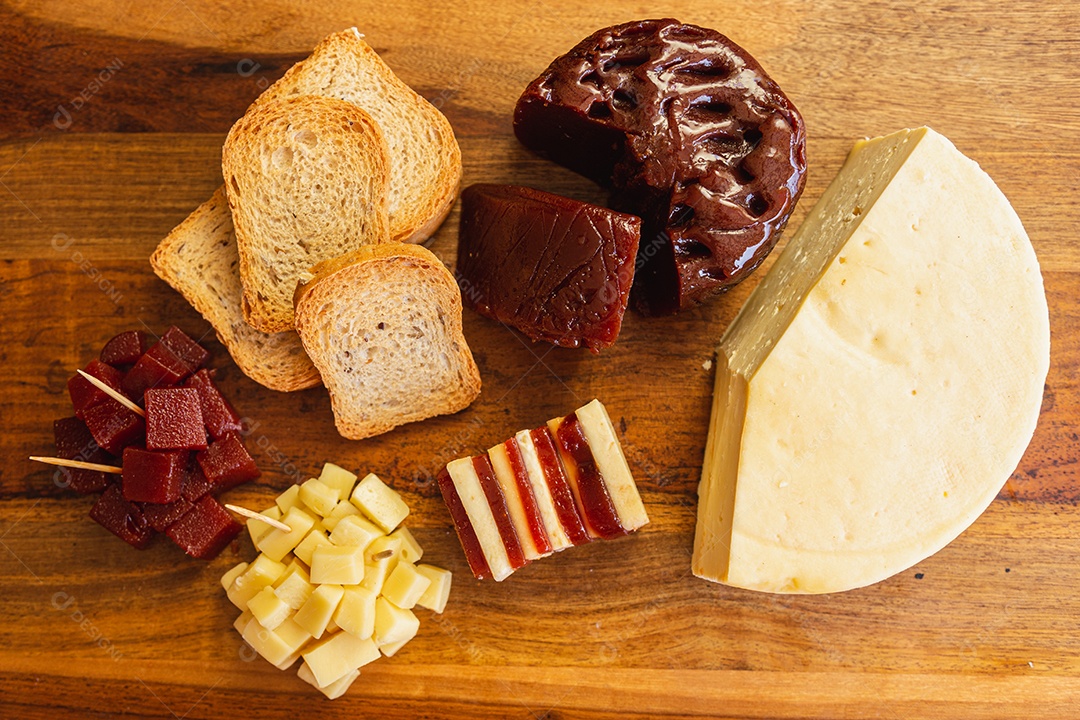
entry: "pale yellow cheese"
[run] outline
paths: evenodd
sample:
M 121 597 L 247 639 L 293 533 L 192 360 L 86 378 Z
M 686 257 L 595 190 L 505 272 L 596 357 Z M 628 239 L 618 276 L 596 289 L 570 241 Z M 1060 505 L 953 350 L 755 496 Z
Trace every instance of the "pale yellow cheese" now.
M 533 494 L 553 551 L 557 552 L 572 546 L 571 542 L 559 519 L 547 480 L 529 431 L 516 432 L 515 438 L 526 470 Z
M 302 607 L 295 614 L 293 619 L 313 637 L 318 640 L 324 633 L 343 595 L 343 587 L 339 585 L 324 584 L 316 587 Z
M 649 522 L 644 506 L 606 408 L 598 399 L 594 399 L 575 413 L 622 527 L 629 532 L 636 530 Z
M 383 536 L 382 530 L 373 523 L 365 518 L 358 515 L 349 515 L 341 519 L 335 526 L 330 536 L 330 541 L 338 545 L 358 546 L 366 549 L 372 541 Z
M 370 543 L 365 553 L 365 574 L 361 585 L 377 594 L 381 592 L 387 578 L 401 558 L 403 543 L 401 537 L 380 536 Z
M 259 539 L 273 529 L 271 525 L 254 518 L 250 518 L 246 520 L 246 527 L 253 544 L 257 546 Z M 280 519 L 281 515 L 281 510 L 276 506 L 274 506 L 258 513 L 274 520 Z
M 419 627 L 419 620 L 411 610 L 398 607 L 384 597 L 379 597 L 376 602 L 374 642 L 381 648 L 385 646 L 404 642 L 409 640 L 416 635 Z
M 299 494 L 300 490 L 300 485 L 293 485 L 281 493 L 275 500 L 276 505 L 281 513 L 285 513 L 291 508 L 300 504 Z
M 397 564 L 384 583 L 382 590 L 382 595 L 397 606 L 404 609 L 412 609 L 431 584 L 431 580 L 425 575 L 418 572 L 416 566 L 403 560 Z
M 310 574 L 312 583 L 317 584 L 327 583 L 345 585 L 357 585 L 363 580 L 365 569 L 364 548 L 352 546 L 338 546 L 329 544 L 315 548 L 313 553 Z
M 221 579 L 221 586 L 227 591 L 234 581 L 238 577 L 244 573 L 248 567 L 248 563 L 242 562 L 236 565 L 224 574 Z
M 342 630 L 362 639 L 371 637 L 374 633 L 375 621 L 375 613 L 377 593 L 361 586 L 346 587 L 333 619 Z
M 330 514 L 339 501 L 337 489 L 328 486 L 317 479 L 309 479 L 300 486 L 299 497 L 306 507 L 320 517 L 324 517 Z
M 416 605 L 430 610 L 436 613 L 442 613 L 447 603 L 451 587 L 452 575 L 450 571 L 427 564 L 416 565 L 416 570 L 431 582 L 428 587 L 417 601 Z
M 274 582 L 285 572 L 286 566 L 282 563 L 268 557 L 264 554 L 259 554 L 243 573 L 236 577 L 227 592 L 228 599 L 241 610 L 247 610 L 247 602 L 265 587 L 270 585 Z
M 328 515 L 322 518 L 322 524 L 327 530 L 332 532 L 336 527 L 340 520 L 348 516 L 359 516 L 361 511 L 347 499 L 337 503 Z
M 248 601 L 248 609 L 263 627 L 270 630 L 276 629 L 292 612 L 292 608 L 279 597 L 272 586 L 267 586 Z
M 304 661 L 320 688 L 326 687 L 361 667 L 379 658 L 380 654 L 374 642 L 370 639 L 360 639 L 348 633 L 342 632 L 331 636 L 327 639 L 305 650 L 302 654 Z
M 423 550 L 409 529 L 405 526 L 401 526 L 388 536 L 392 538 L 400 538 L 402 542 L 401 549 L 401 559 L 407 562 L 414 563 L 418 562 L 423 556 Z
M 388 533 L 394 530 L 408 515 L 410 509 L 398 493 L 387 485 L 374 474 L 369 474 L 357 484 L 351 496 L 351 500 L 359 510 L 383 530 Z
M 502 540 L 473 464 L 472 458 L 468 457 L 449 462 L 446 468 L 464 508 L 468 516 L 493 577 L 497 581 L 503 580 L 513 572 Z
M 314 526 L 316 519 L 296 505 L 287 510 L 281 518 L 281 522 L 287 525 L 291 528 L 289 532 L 278 529 L 274 529 L 261 538 L 256 546 L 262 553 L 274 560 L 280 560 L 297 546 Z
M 266 660 L 280 669 L 288 668 L 298 657 L 301 649 L 312 637 L 291 619 L 286 620 L 275 630 L 270 630 L 262 626 L 257 619 L 252 618 L 245 627 L 242 634 L 244 640 Z
M 360 670 L 354 670 L 346 674 L 334 682 L 324 687 L 320 687 L 314 675 L 309 667 L 306 663 L 302 663 L 297 673 L 298 677 L 318 690 L 331 700 L 337 699 L 343 695 L 360 675 Z
M 297 558 L 301 560 L 310 567 L 312 563 L 314 553 L 317 548 L 325 546 L 330 546 L 332 544 L 324 530 L 312 529 L 294 549 L 293 551 Z
M 693 569 L 698 576 L 744 588 L 777 592 L 817 593 L 847 590 L 882 580 L 940 550 L 979 516 L 1015 469 L 1035 429 L 1049 360 L 1048 311 L 1036 256 L 1018 217 L 991 179 L 941 135 L 923 128 L 858 143 L 840 172 L 723 337 L 719 351 L 713 416 L 700 489 Z
M 325 485 L 335 489 L 337 492 L 337 500 L 343 501 L 348 499 L 357 479 L 357 475 L 343 468 L 332 463 L 325 463 L 318 480 Z
M 278 598 L 292 609 L 297 610 L 306 603 L 314 589 L 311 583 L 308 574 L 301 569 L 291 573 L 275 585 L 274 591 Z

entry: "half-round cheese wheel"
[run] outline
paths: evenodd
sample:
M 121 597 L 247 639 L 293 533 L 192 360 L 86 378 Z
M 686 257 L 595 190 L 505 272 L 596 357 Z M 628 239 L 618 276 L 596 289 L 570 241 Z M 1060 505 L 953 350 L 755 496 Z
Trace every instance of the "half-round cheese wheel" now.
M 823 593 L 847 590 L 880 581 L 919 562 L 951 542 L 984 511 L 1017 466 L 1035 430 L 1049 361 L 1048 311 L 1036 255 L 1016 213 L 988 175 L 938 133 L 924 127 L 858 143 L 839 174 L 721 340 L 713 418 L 702 477 L 693 569 L 697 576 L 748 589 L 788 593 Z

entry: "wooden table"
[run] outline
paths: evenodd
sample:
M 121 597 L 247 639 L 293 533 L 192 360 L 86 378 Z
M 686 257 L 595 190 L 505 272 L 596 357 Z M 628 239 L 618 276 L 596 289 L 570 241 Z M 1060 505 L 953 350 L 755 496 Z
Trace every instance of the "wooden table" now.
M 15 718 L 287 716 L 522 718 L 776 717 L 780 718 L 1073 717 L 1080 715 L 1080 616 L 1078 430 L 1080 391 L 1080 164 L 1079 9 L 1071 3 L 970 1 L 961 3 L 742 1 L 715 3 L 458 2 L 436 10 L 419 0 L 377 2 L 274 0 L 230 2 L 14 1 L 0 11 L 0 302 L 3 307 L 0 514 L 0 716 Z M 404 492 L 429 558 L 457 573 L 451 603 L 441 618 L 425 615 L 419 637 L 398 657 L 369 666 L 347 697 L 330 705 L 297 678 L 245 657 L 217 579 L 227 567 L 253 554 L 247 539 L 211 563 L 188 560 L 166 541 L 138 554 L 86 519 L 90 499 L 68 495 L 25 456 L 51 449 L 51 421 L 70 412 L 64 381 L 115 332 L 145 324 L 159 332 L 172 322 L 201 337 L 210 326 L 151 272 L 146 259 L 158 241 L 220 183 L 219 152 L 226 130 L 257 94 L 329 32 L 357 24 L 397 73 L 447 113 L 462 144 L 466 182 L 511 180 L 599 202 L 598 187 L 521 149 L 511 133 L 511 107 L 523 87 L 554 57 L 600 26 L 662 13 L 721 30 L 756 55 L 803 112 L 809 129 L 809 183 L 792 223 L 798 224 L 834 174 L 855 138 L 926 123 L 947 135 L 994 177 L 1026 223 L 1042 264 L 1051 311 L 1053 357 L 1040 424 L 1025 458 L 990 509 L 953 544 L 911 570 L 866 589 L 821 597 L 768 596 L 693 579 L 687 567 L 713 375 L 702 365 L 756 280 L 705 306 L 670 319 L 628 315 L 618 345 L 599 356 L 531 344 L 468 311 L 464 327 L 483 374 L 483 395 L 469 410 L 358 443 L 338 438 L 323 390 L 278 395 L 242 377 L 219 344 L 209 343 L 225 389 L 256 426 L 249 439 L 264 476 L 228 497 L 247 506 L 265 506 L 276 492 L 330 460 L 383 475 Z M 614 415 L 653 523 L 633 538 L 573 550 L 525 569 L 503 584 L 472 581 L 431 476 L 445 461 L 486 447 L 598 396 Z M 431 245 L 452 262 L 457 232 L 456 210 Z

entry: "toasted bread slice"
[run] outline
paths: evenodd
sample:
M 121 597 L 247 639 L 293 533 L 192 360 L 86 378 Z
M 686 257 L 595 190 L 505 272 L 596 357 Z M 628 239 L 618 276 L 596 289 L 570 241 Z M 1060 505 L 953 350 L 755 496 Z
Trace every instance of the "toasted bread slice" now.
M 238 269 L 239 261 L 231 214 L 228 207 L 224 187 L 220 188 L 165 237 L 151 256 L 150 263 L 155 273 L 176 290 L 210 323 L 242 372 L 253 380 L 270 389 L 287 392 L 321 385 L 320 375 L 306 354 L 294 330 L 266 335 L 252 328 L 244 321 L 242 310 L 242 289 Z
M 264 332 L 281 332 L 293 327 L 293 296 L 298 278 L 316 264 L 368 244 L 389 240 L 387 209 L 387 154 L 383 135 L 371 116 L 350 102 L 318 96 L 300 96 L 255 105 L 230 130 L 222 152 L 222 168 L 238 244 L 244 316 L 250 325 Z
M 366 247 L 313 268 L 313 279 L 298 286 L 296 293 L 296 328 L 307 351 L 321 373 L 331 397 L 337 430 L 345 438 L 360 439 L 386 432 L 396 426 L 464 409 L 480 392 L 480 375 L 462 332 L 462 303 L 459 289 L 450 271 L 424 246 L 392 243 Z
M 354 27 L 328 36 L 317 46 L 310 57 L 294 66 L 255 101 L 255 106 L 281 98 L 307 94 L 328 96 L 352 102 L 370 114 L 381 128 L 388 144 L 390 165 L 389 210 L 392 240 L 406 242 L 422 242 L 432 235 L 448 214 L 459 192 L 462 172 L 460 149 L 449 122 L 442 113 L 398 78 Z

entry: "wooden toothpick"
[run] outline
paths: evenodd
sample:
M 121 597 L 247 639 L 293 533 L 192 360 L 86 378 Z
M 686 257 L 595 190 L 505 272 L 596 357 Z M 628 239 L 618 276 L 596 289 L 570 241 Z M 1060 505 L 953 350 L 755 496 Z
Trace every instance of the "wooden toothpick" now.
M 145 418 L 145 411 L 135 403 L 112 388 L 97 378 L 78 368 L 77 372 L 94 386 L 107 394 L 115 400 L 140 416 Z
M 29 456 L 30 460 L 47 464 L 58 466 L 97 471 L 114 474 L 122 474 L 122 468 L 113 466 L 55 457 Z
M 263 522 L 277 529 L 287 532 L 291 532 L 292 528 L 288 525 L 284 523 L 243 507 L 231 504 L 224 504 L 224 507 L 240 515 Z

